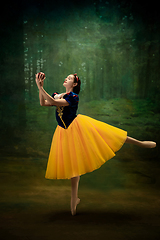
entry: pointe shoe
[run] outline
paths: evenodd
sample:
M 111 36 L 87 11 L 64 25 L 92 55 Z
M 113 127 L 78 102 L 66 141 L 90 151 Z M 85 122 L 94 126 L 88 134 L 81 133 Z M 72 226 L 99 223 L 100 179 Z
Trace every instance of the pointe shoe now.
M 77 199 L 74 207 L 71 207 L 71 213 L 73 216 L 76 215 L 76 208 L 79 203 L 80 203 L 80 199 L 78 197 Z
M 142 143 L 142 147 L 149 148 L 155 148 L 156 146 L 156 142 L 148 141 L 143 141 Z

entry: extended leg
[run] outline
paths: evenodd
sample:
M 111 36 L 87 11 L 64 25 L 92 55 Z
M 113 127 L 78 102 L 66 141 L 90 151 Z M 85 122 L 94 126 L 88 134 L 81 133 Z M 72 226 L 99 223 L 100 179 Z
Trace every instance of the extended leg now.
M 146 148 L 152 148 L 156 147 L 156 143 L 151 141 L 140 141 L 138 140 L 127 136 L 126 143 L 134 144 L 135 145 Z
M 75 215 L 76 214 L 76 210 L 77 204 L 81 203 L 80 202 L 80 199 L 78 197 L 78 188 L 80 177 L 81 176 L 76 176 L 78 177 L 71 178 L 71 211 L 72 215 Z

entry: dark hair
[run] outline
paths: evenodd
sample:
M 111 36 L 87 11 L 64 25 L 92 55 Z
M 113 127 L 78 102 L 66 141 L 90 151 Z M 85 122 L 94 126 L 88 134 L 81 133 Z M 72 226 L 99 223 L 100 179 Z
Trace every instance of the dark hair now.
M 73 88 L 73 92 L 79 94 L 80 90 L 81 81 L 77 75 L 78 74 L 72 74 L 74 77 L 74 83 L 79 83 Z

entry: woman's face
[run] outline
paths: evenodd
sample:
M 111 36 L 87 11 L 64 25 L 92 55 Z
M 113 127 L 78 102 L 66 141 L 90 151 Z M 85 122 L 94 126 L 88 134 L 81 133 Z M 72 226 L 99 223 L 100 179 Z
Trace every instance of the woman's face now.
M 71 88 L 75 87 L 77 84 L 78 83 L 74 83 L 74 76 L 71 74 L 67 76 L 63 84 L 64 87 Z

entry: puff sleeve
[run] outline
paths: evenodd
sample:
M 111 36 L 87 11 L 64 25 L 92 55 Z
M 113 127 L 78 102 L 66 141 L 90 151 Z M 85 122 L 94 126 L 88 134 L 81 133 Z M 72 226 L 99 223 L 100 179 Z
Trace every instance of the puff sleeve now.
M 78 104 L 79 100 L 79 96 L 73 92 L 71 92 L 66 94 L 62 97 L 69 103 L 69 106 L 74 106 Z

